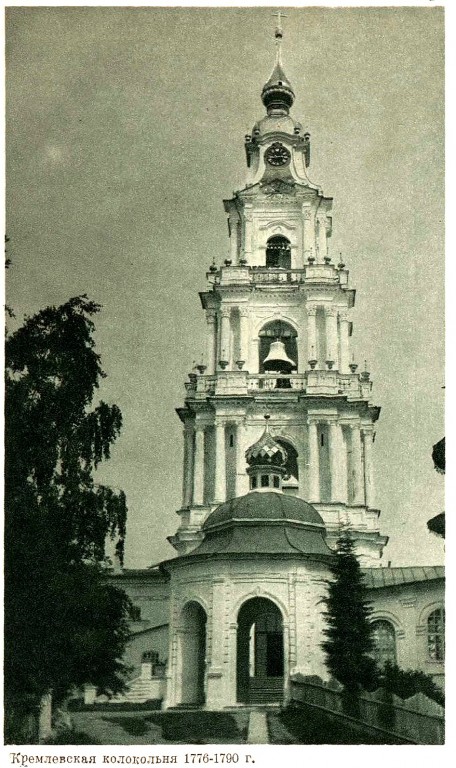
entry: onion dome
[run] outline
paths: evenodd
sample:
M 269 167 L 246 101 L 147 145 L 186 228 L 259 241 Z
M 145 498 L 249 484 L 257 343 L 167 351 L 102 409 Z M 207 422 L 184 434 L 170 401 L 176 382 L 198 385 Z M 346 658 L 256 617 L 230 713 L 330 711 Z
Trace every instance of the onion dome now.
M 285 73 L 280 60 L 280 54 L 278 54 L 276 63 L 269 79 L 263 87 L 261 97 L 264 104 L 269 114 L 276 113 L 288 114 L 289 110 L 294 102 L 295 96 L 292 86 Z
M 295 96 L 292 86 L 285 73 L 281 59 L 281 43 L 283 35 L 282 29 L 279 21 L 279 25 L 276 29 L 275 34 L 277 48 L 276 61 L 273 70 L 269 79 L 263 87 L 261 97 L 264 104 L 269 114 L 288 114 L 289 110 L 294 102 Z
M 262 493 L 254 491 L 240 497 L 232 499 L 220 505 L 208 516 L 202 527 L 204 538 L 201 544 L 187 556 L 188 557 L 209 555 L 250 556 L 263 554 L 289 556 L 306 555 L 314 558 L 323 559 L 334 557 L 325 540 L 326 532 L 323 519 L 314 507 L 300 498 L 273 491 Z
M 286 463 L 288 458 L 286 450 L 270 435 L 268 421 L 270 416 L 265 414 L 266 426 L 264 432 L 258 441 L 247 450 L 245 455 L 248 464 L 247 473 L 250 479 L 250 488 L 253 490 L 257 489 L 263 491 L 267 491 L 271 488 L 281 491 L 283 478 L 287 473 Z
M 262 435 L 258 441 L 247 449 L 245 456 L 250 467 L 267 465 L 277 467 L 284 467 L 287 460 L 287 455 L 286 451 L 272 436 L 269 432 L 269 426 L 268 421 L 270 417 L 266 414 L 266 426 Z

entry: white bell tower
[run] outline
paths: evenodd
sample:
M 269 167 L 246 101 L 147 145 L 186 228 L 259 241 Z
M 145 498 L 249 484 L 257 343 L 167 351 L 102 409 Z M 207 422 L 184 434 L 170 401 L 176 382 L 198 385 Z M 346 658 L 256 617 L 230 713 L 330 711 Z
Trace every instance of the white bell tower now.
M 381 410 L 370 402 L 372 385 L 368 371 L 359 372 L 350 356 L 351 314 L 356 292 L 350 287 L 345 263 L 333 264 L 328 245 L 332 227 L 332 201 L 309 179 L 310 135 L 289 115 L 295 95 L 281 62 L 282 28 L 276 27 L 277 55 L 272 73 L 260 94 L 267 113 L 245 138 L 248 173 L 245 187 L 223 202 L 228 220 L 230 255 L 221 266 L 212 265 L 207 275 L 208 289 L 200 295 L 207 322 L 206 363 L 190 374 L 186 387 L 185 406 L 177 410 L 184 427 L 184 473 L 180 528 L 170 540 L 180 555 L 189 552 L 202 540 L 201 525 L 209 513 L 221 502 L 250 492 L 245 453 L 263 432 L 265 412 L 270 415 L 270 433 L 286 449 L 288 464 L 281 491 L 296 495 L 314 505 L 325 521 L 328 545 L 334 545 L 341 525 L 350 524 L 362 566 L 378 565 L 386 539 L 379 531 L 379 513 L 374 500 L 373 465 L 374 425 Z

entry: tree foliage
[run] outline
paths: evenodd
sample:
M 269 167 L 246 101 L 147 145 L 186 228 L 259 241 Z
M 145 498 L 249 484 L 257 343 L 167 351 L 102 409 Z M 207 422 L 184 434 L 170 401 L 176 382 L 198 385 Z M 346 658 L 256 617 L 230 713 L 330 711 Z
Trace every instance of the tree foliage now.
M 431 676 L 419 670 L 403 670 L 397 665 L 390 662 L 386 662 L 380 672 L 380 684 L 382 688 L 404 699 L 408 698 L 418 693 L 422 693 L 431 699 L 444 706 L 445 702 L 444 692 L 435 684 Z
M 376 665 L 371 655 L 374 647 L 373 628 L 369 621 L 372 610 L 367 598 L 367 594 L 359 563 L 354 553 L 353 541 L 349 532 L 345 531 L 339 537 L 335 556 L 330 566 L 333 578 L 328 584 L 327 596 L 323 600 L 327 610 L 323 613 L 327 624 L 323 632 L 327 639 L 321 644 L 325 654 L 327 667 L 332 676 L 340 682 L 348 694 L 355 694 L 363 688 L 370 690 L 374 688 L 378 681 L 378 673 Z
M 125 593 L 105 582 L 105 545 L 107 536 L 117 540 L 116 551 L 122 560 L 127 511 L 125 495 L 94 482 L 94 472 L 101 461 L 109 458 L 111 446 L 120 432 L 122 420 L 119 407 L 101 402 L 91 409 L 92 398 L 104 373 L 94 347 L 92 318 L 101 308 L 85 296 L 77 297 L 58 307 L 50 307 L 27 319 L 23 326 L 6 338 L 5 438 L 5 705 L 12 710 L 18 706 L 29 709 L 37 704 L 43 694 L 52 689 L 54 697 L 62 698 L 72 686 L 88 682 L 114 691 L 122 688 L 125 669 L 120 659 L 127 640 L 130 602 Z

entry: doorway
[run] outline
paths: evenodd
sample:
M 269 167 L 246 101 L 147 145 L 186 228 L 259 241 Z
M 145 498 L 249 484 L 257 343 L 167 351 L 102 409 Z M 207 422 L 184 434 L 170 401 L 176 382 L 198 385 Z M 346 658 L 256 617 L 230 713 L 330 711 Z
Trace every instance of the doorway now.
M 283 696 L 284 666 L 283 622 L 280 609 L 268 598 L 252 598 L 242 605 L 238 615 L 237 646 L 237 701 L 245 703 L 264 703 L 281 701 Z

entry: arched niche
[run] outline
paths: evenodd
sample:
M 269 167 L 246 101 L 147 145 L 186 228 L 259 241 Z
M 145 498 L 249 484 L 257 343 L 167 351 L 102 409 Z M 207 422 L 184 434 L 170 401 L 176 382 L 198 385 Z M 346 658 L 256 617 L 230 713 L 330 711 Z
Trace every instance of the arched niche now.
M 206 633 L 207 615 L 202 606 L 197 601 L 190 601 L 183 607 L 181 619 L 181 654 L 182 676 L 181 703 L 196 704 L 203 704 L 205 700 L 205 668 L 206 646 Z

